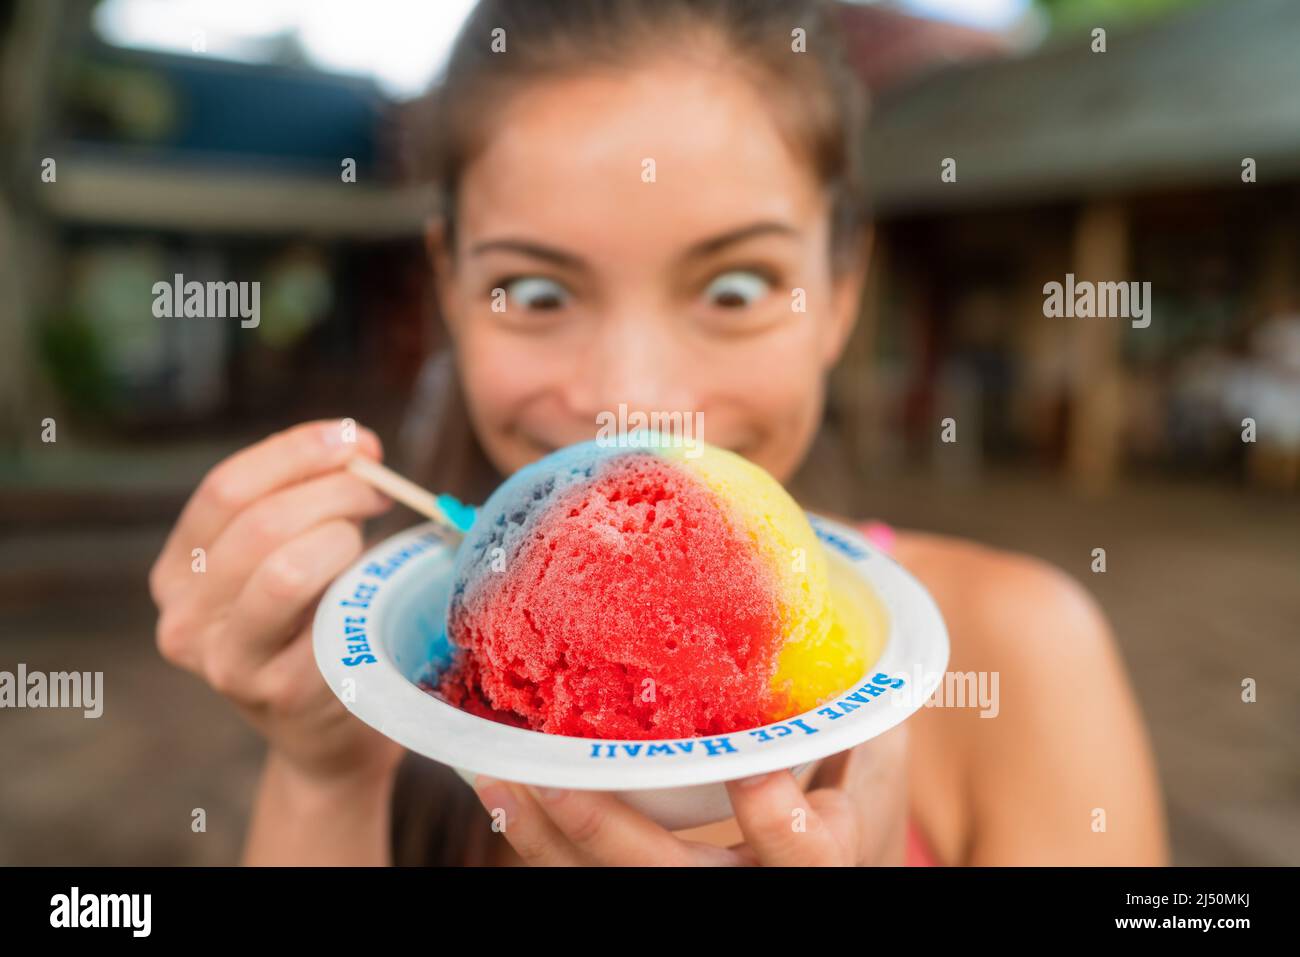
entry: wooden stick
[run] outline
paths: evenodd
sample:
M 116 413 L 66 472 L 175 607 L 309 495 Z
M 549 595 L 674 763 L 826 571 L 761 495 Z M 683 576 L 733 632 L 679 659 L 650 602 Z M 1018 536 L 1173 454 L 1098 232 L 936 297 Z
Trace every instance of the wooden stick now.
M 354 474 L 393 499 L 402 503 L 439 524 L 443 533 L 458 542 L 464 535 L 439 505 L 434 495 L 383 465 L 362 456 L 357 456 L 350 460 L 347 467 Z

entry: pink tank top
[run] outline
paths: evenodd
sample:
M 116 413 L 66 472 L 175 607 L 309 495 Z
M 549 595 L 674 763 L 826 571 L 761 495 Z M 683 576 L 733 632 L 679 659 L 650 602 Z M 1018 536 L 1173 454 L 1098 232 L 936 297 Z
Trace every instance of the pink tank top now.
M 905 858 L 905 866 L 938 866 L 939 862 L 915 820 L 909 816 L 907 828 Z M 894 531 L 889 525 L 876 521 L 870 521 L 862 525 L 860 529 L 865 538 L 882 551 L 888 553 L 892 552 L 896 536 Z

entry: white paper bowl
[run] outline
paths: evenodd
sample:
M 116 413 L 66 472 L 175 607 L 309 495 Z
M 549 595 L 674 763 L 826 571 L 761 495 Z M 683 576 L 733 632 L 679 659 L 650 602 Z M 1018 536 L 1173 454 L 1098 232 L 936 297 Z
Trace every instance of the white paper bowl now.
M 330 586 L 318 608 L 312 629 L 316 662 L 326 681 L 354 715 L 408 749 L 453 767 L 470 783 L 477 773 L 530 785 L 611 791 L 671 831 L 692 828 L 732 816 L 724 781 L 781 769 L 801 772 L 813 762 L 851 748 L 894 727 L 920 708 L 941 681 L 950 655 L 946 627 L 931 597 L 910 574 L 848 526 L 809 514 L 809 518 L 829 557 L 864 578 L 887 613 L 887 636 L 882 653 L 860 681 L 816 710 L 761 728 L 706 738 L 635 741 L 569 737 L 519 729 L 466 713 L 420 689 L 415 682 L 424 675 L 440 635 L 449 595 L 452 554 L 429 523 L 407 530 L 374 547 Z

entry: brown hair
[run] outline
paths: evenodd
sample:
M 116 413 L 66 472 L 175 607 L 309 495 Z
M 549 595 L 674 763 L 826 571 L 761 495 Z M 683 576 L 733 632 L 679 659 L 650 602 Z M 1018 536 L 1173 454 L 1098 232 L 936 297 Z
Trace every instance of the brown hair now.
M 686 56 L 700 52 L 743 72 L 770 97 L 789 145 L 806 156 L 833 198 L 833 245 L 839 266 L 848 266 L 865 220 L 865 203 L 858 157 L 864 102 L 859 84 L 843 58 L 834 11 L 837 5 L 829 0 L 481 0 L 461 30 L 441 78 L 429 100 L 432 114 L 421 130 L 421 167 L 436 187 L 439 212 L 454 237 L 457 192 L 461 174 L 490 137 L 497 106 L 521 86 L 550 77 L 595 70 L 621 70 L 661 55 Z M 795 30 L 803 30 L 804 52 L 795 53 Z M 506 45 L 502 52 L 493 52 L 494 36 Z
M 460 30 L 445 68 L 419 110 L 413 111 L 414 172 L 431 183 L 450 249 L 455 250 L 458 189 L 463 172 L 489 140 L 500 103 L 525 85 L 547 78 L 593 70 L 618 70 L 662 56 L 706 56 L 707 61 L 745 72 L 771 102 L 783 135 L 797 154 L 805 155 L 831 201 L 831 245 L 836 271 L 860 267 L 863 230 L 869 218 L 860 155 L 866 101 L 859 82 L 845 60 L 836 3 L 831 0 L 481 0 Z M 470 426 L 454 363 L 448 350 L 431 358 L 424 369 L 403 433 L 399 454 L 403 467 L 429 487 L 478 503 L 501 478 L 485 457 Z M 802 52 L 796 52 L 797 30 L 802 30 Z M 504 41 L 505 49 L 494 53 L 494 39 Z
M 730 68 L 742 70 L 770 97 L 787 141 L 807 158 L 831 197 L 833 268 L 855 268 L 867 215 L 859 151 L 864 97 L 839 48 L 834 3 L 829 0 L 481 0 L 458 36 L 443 76 L 416 117 L 419 175 L 432 180 L 448 243 L 454 251 L 458 186 L 462 172 L 488 140 L 494 108 L 520 86 L 548 77 L 595 69 L 618 70 L 660 54 L 710 53 Z M 421 373 L 398 446 L 403 468 L 427 487 L 480 503 L 500 480 L 473 434 L 450 349 L 431 356 Z M 488 863 L 498 859 L 502 841 L 490 832 L 475 799 L 451 772 L 418 755 L 408 754 L 394 789 L 393 859 L 400 864 Z M 839 493 L 822 488 L 809 496 L 824 502 L 841 501 Z M 504 30 L 505 52 L 492 52 L 493 30 Z M 794 53 L 795 29 L 804 30 L 806 53 Z M 819 475 L 846 474 L 823 463 Z

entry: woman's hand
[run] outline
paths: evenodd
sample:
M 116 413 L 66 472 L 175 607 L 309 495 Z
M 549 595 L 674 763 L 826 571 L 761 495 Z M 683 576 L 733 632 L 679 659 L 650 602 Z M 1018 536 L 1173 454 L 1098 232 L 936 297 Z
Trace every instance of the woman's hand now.
M 522 864 L 549 866 L 744 866 L 817 866 L 902 865 L 906 822 L 906 726 L 899 726 L 878 738 L 822 762 L 806 794 L 788 770 L 727 783 L 727 789 L 744 842 L 725 848 L 679 838 L 608 793 L 584 791 L 548 791 L 479 776 L 474 786 L 485 809 L 504 825 L 504 834 Z
M 338 420 L 299 425 L 236 453 L 213 468 L 190 499 L 149 575 L 150 591 L 161 613 L 155 638 L 165 659 L 198 675 L 224 696 L 260 731 L 286 772 L 323 785 L 382 778 L 395 768 L 403 749 L 352 717 L 317 672 L 310 636 L 311 617 L 323 591 L 363 550 L 360 521 L 386 511 L 392 503 L 343 468 L 353 455 L 382 459 L 381 443 L 371 431 L 357 427 L 353 443 Z

